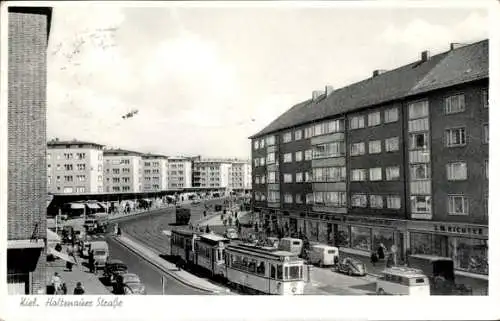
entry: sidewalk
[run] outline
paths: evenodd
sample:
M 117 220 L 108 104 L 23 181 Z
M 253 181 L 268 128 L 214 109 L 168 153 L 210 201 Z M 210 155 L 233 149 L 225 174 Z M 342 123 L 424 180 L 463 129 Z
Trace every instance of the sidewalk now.
M 117 236 L 116 240 L 121 244 L 162 271 L 178 281 L 188 286 L 204 292 L 208 292 L 216 294 L 220 294 L 230 292 L 228 289 L 218 286 L 206 280 L 193 275 L 183 270 L 178 269 L 174 264 L 167 261 L 159 256 L 159 253 L 122 234 L 121 236 Z
M 97 275 L 88 272 L 88 269 L 82 265 L 82 261 L 80 258 L 78 265 L 74 265 L 71 272 L 66 270 L 66 263 L 62 260 L 59 259 L 55 261 L 47 262 L 47 268 L 46 272 L 47 278 L 46 284 L 48 285 L 51 283 L 51 279 L 55 272 L 59 274 L 66 285 L 68 290 L 68 295 L 72 295 L 77 282 L 81 282 L 85 290 L 85 295 L 111 295 L 110 291 L 100 282 Z
M 375 282 L 376 281 L 372 276 L 364 277 L 351 277 L 347 278 L 343 275 L 337 273 L 332 270 L 332 268 L 320 268 L 315 266 L 311 266 L 310 282 L 305 285 L 304 294 L 309 295 L 361 295 L 374 294 L 376 289 Z
M 223 225 L 223 220 L 221 220 L 221 215 L 225 217 L 229 217 L 230 214 L 222 214 L 224 212 L 217 212 L 219 213 L 211 214 L 207 215 L 207 217 L 201 219 L 197 222 L 194 224 L 203 225 L 216 226 Z M 241 220 L 250 214 L 252 213 L 250 212 L 239 212 L 238 215 L 238 220 Z M 232 225 L 235 226 L 236 217 L 235 219 L 233 215 L 232 218 Z

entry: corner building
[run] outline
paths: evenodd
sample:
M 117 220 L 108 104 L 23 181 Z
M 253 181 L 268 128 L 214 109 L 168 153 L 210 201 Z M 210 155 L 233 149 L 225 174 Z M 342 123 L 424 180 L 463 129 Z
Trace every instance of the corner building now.
M 375 70 L 369 79 L 335 90 L 328 86 L 322 91 L 314 91 L 311 98 L 294 106 L 252 137 L 252 197 L 254 211 L 258 212 L 271 229 L 282 229 L 290 234 L 301 231 L 312 241 L 334 244 L 346 253 L 368 257 L 382 242 L 390 250 L 394 245 L 400 261 L 408 254 L 425 254 L 452 257 L 457 273 L 487 281 L 488 267 L 488 91 L 489 85 L 488 40 L 460 47 L 451 43 L 449 51 L 433 56 L 427 50 L 421 53 L 418 61 L 390 71 Z

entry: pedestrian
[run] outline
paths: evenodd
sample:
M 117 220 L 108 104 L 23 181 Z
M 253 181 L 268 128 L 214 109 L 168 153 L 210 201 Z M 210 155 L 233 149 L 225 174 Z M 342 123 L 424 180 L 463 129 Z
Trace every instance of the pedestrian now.
M 72 269 L 73 263 L 69 260 L 66 263 L 66 267 L 67 271 L 72 272 Z M 69 258 L 70 260 L 71 258 L 71 257 L 69 254 Z
M 60 243 L 57 243 L 55 247 L 55 250 L 59 252 L 61 252 L 62 251 L 62 247 Z
M 66 283 L 63 283 L 61 287 L 62 293 L 62 294 L 66 295 L 67 293 L 67 288 Z
M 58 272 L 55 272 L 51 280 L 51 285 L 52 285 L 54 289 L 54 293 L 57 294 L 60 292 L 62 285 L 62 281 L 61 277 L 60 277 Z
M 208 225 L 207 224 L 205 231 L 206 233 L 210 233 L 210 229 Z
M 73 292 L 74 295 L 81 295 L 85 294 L 85 291 L 83 286 L 81 282 L 77 282 L 76 286 Z
M 229 226 L 232 226 L 232 218 L 233 217 L 229 216 L 228 221 Z
M 381 242 L 380 244 L 377 251 L 378 257 L 381 261 L 382 260 L 385 258 L 385 250 L 386 250 L 384 245 Z
M 203 212 L 203 217 L 206 217 L 207 214 L 205 209 Z
M 378 260 L 378 258 L 377 253 L 373 251 L 371 254 L 370 260 L 373 266 L 375 266 Z

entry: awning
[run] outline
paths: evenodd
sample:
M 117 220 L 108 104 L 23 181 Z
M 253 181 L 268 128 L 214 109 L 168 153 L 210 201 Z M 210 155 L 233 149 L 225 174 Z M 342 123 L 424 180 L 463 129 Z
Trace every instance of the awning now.
M 47 229 L 47 241 L 50 242 L 61 242 L 61 237 L 56 233 L 49 229 Z
M 71 205 L 71 209 L 83 209 L 85 208 L 84 204 L 78 203 L 70 203 Z
M 86 205 L 91 209 L 101 209 L 101 207 L 96 203 L 87 203 Z
M 57 251 L 53 248 L 52 247 L 48 247 L 48 254 L 50 254 L 59 258 L 67 262 L 69 262 L 75 264 L 76 264 L 75 260 L 67 254 L 62 252 Z

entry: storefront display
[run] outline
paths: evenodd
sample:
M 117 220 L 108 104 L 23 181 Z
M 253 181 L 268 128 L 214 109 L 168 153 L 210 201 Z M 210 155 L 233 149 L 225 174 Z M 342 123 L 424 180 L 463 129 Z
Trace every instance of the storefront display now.
M 362 250 L 370 251 L 371 249 L 371 229 L 366 227 L 363 227 L 351 226 L 351 236 L 352 248 Z
M 328 234 L 327 223 L 323 222 L 319 222 L 318 227 L 318 242 L 326 244 L 328 241 Z
M 446 246 L 447 242 L 447 237 L 443 235 L 432 234 L 424 233 L 419 233 L 411 232 L 410 235 L 410 249 L 412 254 L 426 254 L 431 255 L 442 256 L 446 257 L 448 255 Z
M 448 242 L 450 255 L 453 259 L 456 270 L 461 270 L 473 273 L 484 274 L 488 274 L 488 241 L 486 240 L 474 239 L 458 237 L 449 237 Z
M 335 246 L 340 247 L 350 247 L 350 230 L 349 226 L 345 225 L 340 225 L 340 223 L 338 226 L 338 230 L 336 235 Z

